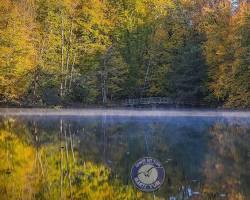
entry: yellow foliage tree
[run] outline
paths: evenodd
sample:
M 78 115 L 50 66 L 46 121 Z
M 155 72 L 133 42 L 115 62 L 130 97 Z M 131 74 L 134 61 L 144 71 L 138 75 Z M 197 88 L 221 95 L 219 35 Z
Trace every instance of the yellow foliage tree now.
M 24 95 L 29 84 L 29 79 L 30 71 L 34 68 L 36 60 L 36 51 L 34 45 L 33 39 L 34 39 L 32 35 L 34 30 L 34 27 L 30 16 L 22 14 L 24 8 L 20 2 L 20 5 L 9 0 L 0 0 L 0 101 L 7 102 L 11 100 L 18 101 L 20 97 Z

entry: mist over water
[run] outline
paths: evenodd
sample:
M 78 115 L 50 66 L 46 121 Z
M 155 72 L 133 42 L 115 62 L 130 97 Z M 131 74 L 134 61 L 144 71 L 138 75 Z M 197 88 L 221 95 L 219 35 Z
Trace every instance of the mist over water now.
M 0 126 L 0 175 L 0 197 L 23 197 L 20 199 L 28 199 L 24 191 L 29 190 L 34 197 L 40 197 L 46 199 L 70 199 L 70 195 L 76 199 L 78 195 L 87 196 L 91 199 L 99 198 L 103 199 L 114 195 L 119 199 L 130 195 L 131 199 L 135 199 L 138 194 L 138 199 L 153 199 L 152 194 L 137 193 L 130 179 L 130 169 L 137 160 L 145 156 L 151 156 L 158 159 L 166 169 L 166 178 L 163 186 L 155 193 L 155 197 L 168 200 L 171 195 L 180 200 L 192 199 L 187 197 L 186 188 L 191 188 L 194 194 L 191 198 L 204 200 L 213 199 L 250 199 L 250 112 L 245 112 L 182 110 L 118 110 L 88 109 L 81 110 L 69 109 L 1 109 Z
M 191 116 L 198 117 L 243 117 L 250 118 L 250 111 L 234 111 L 212 110 L 199 110 L 187 109 L 183 110 L 173 109 L 165 110 L 167 109 L 154 109 L 150 110 L 140 109 L 87 109 L 26 109 L 4 108 L 0 108 L 0 115 L 12 116 L 31 115 L 43 115 L 54 116 L 52 115 L 61 116 L 124 116 L 147 117 L 162 117 L 166 116 L 187 117 Z

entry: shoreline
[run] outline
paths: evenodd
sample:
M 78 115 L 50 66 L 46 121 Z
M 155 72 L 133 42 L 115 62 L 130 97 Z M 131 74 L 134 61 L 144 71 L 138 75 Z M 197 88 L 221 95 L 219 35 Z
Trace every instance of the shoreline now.
M 131 109 L 117 108 L 113 109 L 97 108 L 93 109 L 89 108 L 83 108 L 79 109 L 75 108 L 59 108 L 55 109 L 47 108 L 48 109 L 40 108 L 0 108 L 0 116 L 115 116 L 120 117 L 118 116 L 125 117 L 250 117 L 250 110 L 241 111 L 243 110 L 207 109 L 174 109 L 176 108 L 168 109 Z

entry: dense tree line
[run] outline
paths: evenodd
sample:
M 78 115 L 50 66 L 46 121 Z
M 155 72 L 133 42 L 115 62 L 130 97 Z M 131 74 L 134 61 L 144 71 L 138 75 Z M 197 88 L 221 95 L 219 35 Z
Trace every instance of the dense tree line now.
M 215 0 L 211 1 L 201 0 L 14 0 L 0 0 L 0 100 L 2 105 L 31 105 L 36 106 L 77 104 L 81 105 L 94 104 L 109 104 L 129 98 L 151 97 L 155 96 L 168 97 L 179 102 L 192 102 L 196 105 L 202 105 L 249 108 L 250 104 L 250 3 L 246 1 Z

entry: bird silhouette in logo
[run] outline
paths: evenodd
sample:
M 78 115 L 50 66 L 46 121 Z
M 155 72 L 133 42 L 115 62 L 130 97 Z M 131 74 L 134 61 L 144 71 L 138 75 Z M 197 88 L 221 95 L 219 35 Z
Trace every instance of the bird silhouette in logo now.
M 142 171 L 137 174 L 137 176 L 141 174 L 144 174 L 144 176 L 149 177 L 150 177 L 152 169 L 157 168 L 153 166 L 152 167 L 145 171 Z

